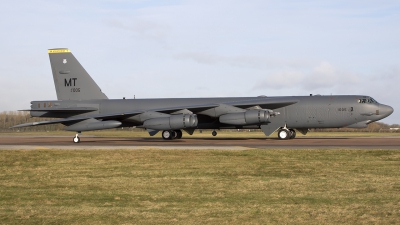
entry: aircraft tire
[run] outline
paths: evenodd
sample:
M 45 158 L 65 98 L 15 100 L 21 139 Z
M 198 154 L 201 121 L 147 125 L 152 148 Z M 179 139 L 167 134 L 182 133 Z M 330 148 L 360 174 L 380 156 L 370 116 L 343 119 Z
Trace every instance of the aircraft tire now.
M 162 138 L 165 140 L 169 140 L 173 139 L 175 135 L 173 131 L 165 130 L 162 132 Z
M 278 132 L 278 138 L 282 140 L 285 140 L 290 138 L 290 131 L 286 129 L 280 129 Z
M 212 133 L 213 136 L 216 136 L 217 134 L 216 130 L 215 132 L 214 130 Z
M 77 136 L 76 135 L 73 139 L 74 144 L 75 143 L 79 143 L 80 142 L 80 138 Z
M 177 135 L 177 133 L 173 130 L 170 131 L 172 135 L 170 139 L 176 139 Z
M 181 139 L 182 137 L 182 131 L 180 130 L 174 130 L 175 134 L 175 139 Z
M 296 131 L 293 129 L 289 129 L 290 134 L 290 138 L 288 139 L 294 139 L 296 136 Z

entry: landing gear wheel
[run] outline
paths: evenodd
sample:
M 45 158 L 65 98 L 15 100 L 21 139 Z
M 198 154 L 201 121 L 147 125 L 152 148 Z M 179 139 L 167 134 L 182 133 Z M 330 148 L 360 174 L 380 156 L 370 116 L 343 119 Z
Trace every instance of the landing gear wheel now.
M 182 138 L 182 131 L 180 130 L 174 130 L 175 134 L 175 139 L 179 139 Z
M 290 137 L 290 131 L 285 129 L 280 129 L 278 132 L 278 138 L 282 140 L 287 139 L 291 138 Z
M 80 137 L 79 139 L 78 134 L 76 134 L 76 135 L 73 139 L 74 144 L 75 143 L 79 143 L 80 141 Z
M 162 138 L 165 140 L 169 140 L 173 139 L 174 135 L 175 136 L 173 131 L 165 130 L 162 132 Z
M 217 134 L 216 130 L 215 132 L 214 130 L 212 133 L 213 136 L 216 136 Z
M 177 137 L 177 133 L 174 131 L 170 131 L 172 135 L 171 139 L 175 139 Z
M 293 129 L 289 129 L 290 135 L 289 139 L 294 139 L 296 136 L 296 131 Z

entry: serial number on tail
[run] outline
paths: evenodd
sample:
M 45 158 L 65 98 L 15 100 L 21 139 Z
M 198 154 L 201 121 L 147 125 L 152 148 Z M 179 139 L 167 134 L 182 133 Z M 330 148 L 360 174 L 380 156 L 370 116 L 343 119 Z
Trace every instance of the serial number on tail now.
M 80 92 L 80 88 L 71 88 L 71 92 Z

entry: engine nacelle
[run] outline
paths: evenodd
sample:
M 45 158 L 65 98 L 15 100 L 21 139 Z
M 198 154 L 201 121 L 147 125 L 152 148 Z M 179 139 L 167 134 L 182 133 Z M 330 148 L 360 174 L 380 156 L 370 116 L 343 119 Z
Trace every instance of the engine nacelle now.
M 159 130 L 173 130 L 189 128 L 193 128 L 197 126 L 198 122 L 197 115 L 193 114 L 180 114 L 178 115 L 172 115 L 169 117 L 165 117 L 157 118 L 146 120 L 143 124 L 144 127 L 148 129 Z
M 269 122 L 270 114 L 269 110 L 247 110 L 246 112 L 238 113 L 232 113 L 223 115 L 218 118 L 221 123 L 235 125 L 251 125 L 260 124 L 264 123 Z
M 106 121 L 101 121 L 94 119 L 90 119 L 88 120 L 82 121 L 72 125 L 65 127 L 65 130 L 70 131 L 87 131 L 98 130 L 115 128 L 119 127 L 122 123 L 119 121 L 112 121 L 114 120 Z

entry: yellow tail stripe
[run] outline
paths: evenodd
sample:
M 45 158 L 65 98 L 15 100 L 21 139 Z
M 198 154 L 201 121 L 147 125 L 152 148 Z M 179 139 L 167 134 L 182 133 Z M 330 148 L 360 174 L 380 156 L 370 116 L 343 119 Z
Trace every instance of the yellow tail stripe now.
M 49 55 L 51 53 L 67 53 L 71 51 L 68 49 L 49 49 L 48 51 Z

